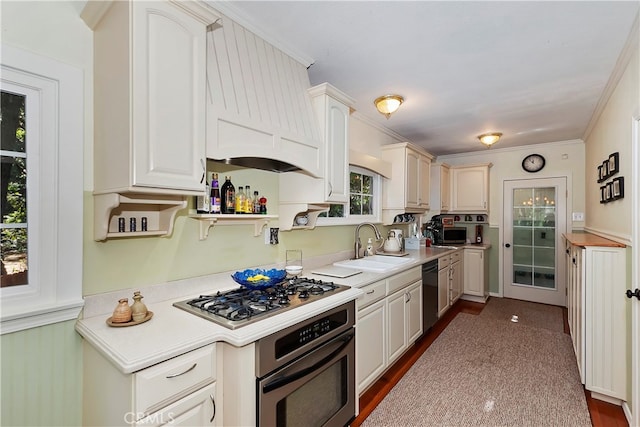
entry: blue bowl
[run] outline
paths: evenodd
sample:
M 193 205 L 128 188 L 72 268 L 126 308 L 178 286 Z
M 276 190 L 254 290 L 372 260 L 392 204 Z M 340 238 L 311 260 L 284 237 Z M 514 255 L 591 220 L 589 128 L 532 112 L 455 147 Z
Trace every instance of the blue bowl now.
M 258 269 L 248 269 L 243 271 L 237 272 L 231 275 L 235 282 L 250 289 L 262 289 L 270 287 L 280 283 L 284 280 L 287 274 L 285 270 L 272 269 L 268 270 Z M 249 281 L 248 279 L 259 274 L 270 278 L 258 281 Z

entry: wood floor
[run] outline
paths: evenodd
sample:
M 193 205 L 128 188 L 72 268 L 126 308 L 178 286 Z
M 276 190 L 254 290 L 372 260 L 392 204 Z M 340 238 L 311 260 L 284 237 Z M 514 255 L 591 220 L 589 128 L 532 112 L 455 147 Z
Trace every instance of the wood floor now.
M 477 315 L 482 311 L 484 304 L 460 300 L 451 308 L 445 314 L 432 328 L 429 332 L 418 340 L 412 348 L 407 351 L 389 370 L 360 397 L 360 412 L 358 416 L 349 426 L 353 427 L 359 427 L 362 423 L 409 369 L 442 332 L 458 313 L 463 312 Z M 589 392 L 585 390 L 585 395 L 591 418 L 594 427 L 629 427 L 621 407 L 595 399 L 592 399 Z M 565 308 L 564 313 L 565 333 L 568 333 L 568 327 Z

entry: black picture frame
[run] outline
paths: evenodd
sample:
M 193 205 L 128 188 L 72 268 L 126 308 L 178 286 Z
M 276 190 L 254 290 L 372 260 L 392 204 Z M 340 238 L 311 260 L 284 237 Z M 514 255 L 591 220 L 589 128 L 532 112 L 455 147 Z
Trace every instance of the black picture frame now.
M 606 197 L 606 186 L 601 186 L 600 189 L 600 203 L 603 204 L 607 202 Z
M 602 164 L 597 166 L 597 175 L 598 177 L 597 182 L 600 183 L 604 181 L 605 180 L 603 170 L 603 166 Z
M 606 198 L 607 202 L 610 202 L 614 200 L 613 195 L 613 183 L 614 182 L 610 181 L 606 183 Z
M 620 177 L 613 179 L 611 183 L 612 185 L 612 196 L 613 200 L 624 198 L 624 177 Z
M 615 153 L 610 154 L 608 160 L 607 159 L 608 167 L 608 172 L 607 177 L 609 177 L 613 176 L 619 172 L 619 153 L 617 152 L 613 152 Z
M 602 168 L 602 180 L 605 181 L 609 176 L 609 162 L 610 161 L 606 160 L 604 161 L 603 161 L 601 166 Z

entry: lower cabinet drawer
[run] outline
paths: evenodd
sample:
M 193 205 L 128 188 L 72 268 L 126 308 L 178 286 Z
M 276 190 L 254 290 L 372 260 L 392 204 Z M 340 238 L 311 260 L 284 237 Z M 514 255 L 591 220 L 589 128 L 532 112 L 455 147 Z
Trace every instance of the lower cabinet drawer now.
M 365 293 L 356 300 L 357 309 L 359 310 L 370 305 L 371 304 L 384 298 L 386 294 L 386 284 L 384 280 L 383 280 L 370 284 L 360 289 Z
M 166 361 L 138 372 L 134 374 L 134 401 L 135 411 L 139 414 L 149 414 L 173 402 L 191 392 L 215 380 L 216 366 L 215 345 L 209 345 Z
M 398 290 L 403 288 L 416 281 L 421 279 L 421 267 L 416 267 L 411 269 L 395 275 L 387 279 L 387 294 L 390 295 Z

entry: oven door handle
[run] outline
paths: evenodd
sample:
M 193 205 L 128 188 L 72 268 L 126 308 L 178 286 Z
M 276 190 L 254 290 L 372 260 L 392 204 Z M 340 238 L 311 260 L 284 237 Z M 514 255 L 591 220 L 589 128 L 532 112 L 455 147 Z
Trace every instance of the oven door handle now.
M 268 393 L 295 381 L 305 376 L 321 367 L 327 363 L 341 352 L 348 346 L 350 342 L 355 336 L 353 332 L 352 332 L 334 341 L 335 342 L 343 341 L 339 348 L 318 362 L 311 366 L 300 370 L 290 375 L 278 378 L 271 382 L 264 385 L 263 388 L 263 393 Z

